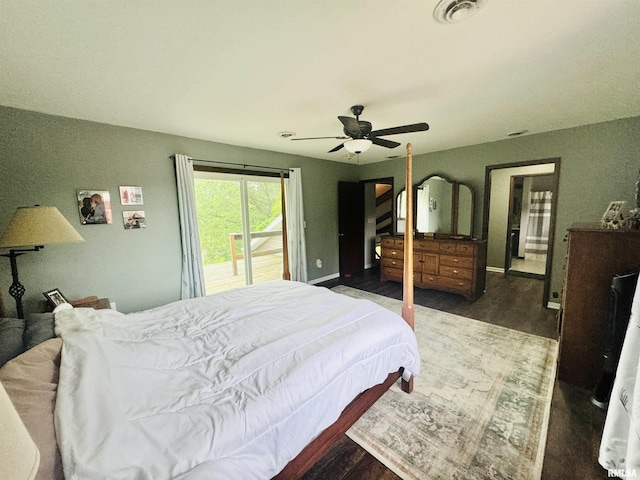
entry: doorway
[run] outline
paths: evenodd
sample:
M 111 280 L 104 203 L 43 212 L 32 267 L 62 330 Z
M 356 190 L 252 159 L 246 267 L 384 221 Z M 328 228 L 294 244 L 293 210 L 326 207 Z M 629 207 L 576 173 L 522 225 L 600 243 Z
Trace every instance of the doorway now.
M 340 276 L 344 277 L 367 269 L 375 267 L 379 264 L 381 237 L 392 234 L 394 226 L 393 207 L 393 178 L 383 178 L 351 182 L 339 182 L 338 190 L 339 244 L 339 254 Z
M 558 193 L 560 158 L 547 159 L 486 166 L 483 229 L 483 238 L 487 239 L 487 270 L 508 274 L 538 277 L 544 282 L 542 304 L 546 307 L 549 301 L 550 282 L 555 226 L 555 216 Z M 544 206 L 542 213 L 546 215 L 544 219 L 538 218 L 538 227 L 546 226 L 545 235 L 537 235 L 534 229 L 529 235 L 528 226 L 520 226 L 523 236 L 518 232 L 517 242 L 514 231 L 518 223 L 513 213 L 518 209 L 513 204 L 519 202 L 531 207 L 530 195 L 524 196 L 525 178 L 535 176 L 546 177 L 540 181 L 545 183 L 550 197 L 548 205 Z M 521 255 L 523 261 L 525 255 L 520 247 L 520 238 L 525 242 L 524 249 L 529 249 L 539 263 L 537 272 L 528 272 L 518 265 Z M 522 196 L 516 201 L 520 177 L 522 177 Z M 536 237 L 545 237 L 544 241 Z M 529 185 L 533 180 L 528 180 Z
M 225 173 L 208 170 L 195 170 L 194 181 L 197 217 L 204 266 L 205 288 L 207 295 L 238 287 L 282 278 L 283 264 L 283 246 L 280 178 L 275 176 Z
M 546 263 L 548 251 L 550 222 L 551 218 L 551 203 L 553 199 L 553 174 L 512 175 L 510 181 L 510 200 L 506 243 L 505 270 L 508 274 L 527 276 L 544 279 L 546 272 Z

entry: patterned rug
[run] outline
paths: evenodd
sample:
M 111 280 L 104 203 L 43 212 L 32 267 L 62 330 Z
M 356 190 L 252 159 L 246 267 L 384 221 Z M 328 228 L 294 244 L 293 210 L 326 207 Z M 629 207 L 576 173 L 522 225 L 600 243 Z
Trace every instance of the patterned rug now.
M 408 396 L 395 384 L 346 434 L 404 480 L 447 479 L 540 479 L 557 357 L 557 341 L 415 305 L 415 327 L 421 354 L 421 374 L 414 379 L 414 392 Z M 338 285 L 333 291 L 354 297 L 368 299 L 400 314 L 402 303 L 397 300 Z

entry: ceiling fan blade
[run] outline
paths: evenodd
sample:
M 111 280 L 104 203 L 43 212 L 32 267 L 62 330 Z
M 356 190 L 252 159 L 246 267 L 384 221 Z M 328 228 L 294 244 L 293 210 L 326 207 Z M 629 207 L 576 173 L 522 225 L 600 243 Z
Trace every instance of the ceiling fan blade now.
M 296 138 L 292 138 L 290 139 L 294 141 L 301 140 L 307 140 L 326 139 L 339 139 L 344 140 L 349 138 L 351 137 L 341 136 L 327 136 L 323 137 L 316 137 Z
M 362 134 L 359 123 L 355 118 L 351 117 L 342 116 L 338 116 L 338 119 L 341 121 L 345 128 L 345 133 L 353 133 L 352 137 L 361 138 Z
M 373 137 L 390 135 L 417 132 L 421 131 L 425 131 L 429 129 L 429 124 L 422 122 L 424 123 L 419 123 L 408 125 L 379 130 L 374 131 L 370 133 L 369 138 Z
M 386 139 L 374 137 L 370 137 L 369 139 L 373 142 L 371 143 L 388 148 L 397 148 L 395 147 L 402 145 L 398 142 L 392 141 Z
M 341 144 L 328 151 L 328 153 L 332 153 L 338 151 L 343 148 L 343 145 L 345 144 Z

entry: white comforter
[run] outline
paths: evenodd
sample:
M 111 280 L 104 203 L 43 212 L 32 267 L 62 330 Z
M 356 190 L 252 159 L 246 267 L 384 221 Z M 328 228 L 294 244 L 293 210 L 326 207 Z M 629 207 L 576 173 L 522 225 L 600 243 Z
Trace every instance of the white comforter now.
M 73 309 L 56 313 L 56 331 L 64 340 L 56 409 L 56 426 L 66 479 L 156 479 L 268 479 L 275 475 L 321 431 L 336 420 L 343 408 L 360 392 L 384 380 L 388 374 L 402 366 L 417 375 L 420 367 L 415 335 L 401 317 L 367 301 L 357 300 L 320 288 L 294 282 L 276 281 L 126 315 L 110 310 Z
M 632 306 L 631 315 L 622 349 L 608 408 L 599 455 L 599 463 L 605 468 L 609 470 L 609 476 L 630 477 L 635 478 L 640 475 L 640 283 L 636 288 Z

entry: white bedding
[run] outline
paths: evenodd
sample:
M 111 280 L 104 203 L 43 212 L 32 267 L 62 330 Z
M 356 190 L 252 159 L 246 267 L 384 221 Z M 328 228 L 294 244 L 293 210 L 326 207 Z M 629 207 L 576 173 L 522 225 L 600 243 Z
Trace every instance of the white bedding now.
M 401 366 L 415 374 L 419 373 L 419 356 L 414 334 L 401 317 L 373 303 L 336 294 L 326 289 L 295 282 L 276 281 L 126 315 L 110 310 L 73 309 L 56 314 L 56 332 L 64 339 L 56 408 L 56 426 L 66 479 L 191 479 L 268 479 L 275 475 L 321 431 L 334 422 L 347 404 L 360 392 L 382 381 Z
M 631 315 L 626 333 L 607 412 L 599 454 L 599 463 L 605 468 L 609 470 L 609 476 L 634 477 L 640 476 L 640 283 L 636 288 L 631 311 Z

